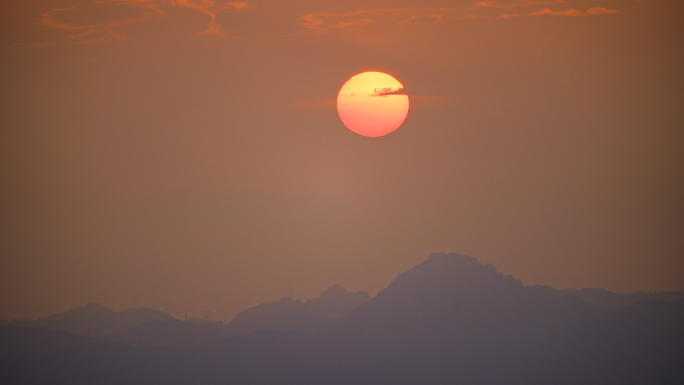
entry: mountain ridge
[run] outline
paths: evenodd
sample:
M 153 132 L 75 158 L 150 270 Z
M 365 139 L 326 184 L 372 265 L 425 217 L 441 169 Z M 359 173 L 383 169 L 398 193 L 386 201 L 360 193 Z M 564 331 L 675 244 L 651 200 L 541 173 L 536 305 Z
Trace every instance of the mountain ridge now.
M 376 296 L 353 310 L 339 321 L 343 327 L 383 331 L 392 330 L 396 332 L 429 334 L 436 330 L 459 341 L 472 343 L 477 338 L 488 340 L 496 339 L 496 330 L 514 331 L 520 340 L 542 337 L 582 319 L 596 318 L 604 314 L 600 309 L 582 300 L 545 286 L 524 286 L 521 281 L 500 272 L 491 264 L 481 264 L 476 258 L 457 254 L 434 253 L 426 261 L 401 274 Z
M 534 385 L 607 384 L 661 385 L 680 384 L 684 378 L 684 301 L 640 301 L 613 314 L 566 293 L 546 286 L 525 286 L 520 281 L 468 256 L 441 253 L 432 255 L 424 262 L 401 274 L 376 296 L 358 306 L 330 326 L 311 331 L 258 329 L 228 338 L 211 335 L 213 326 L 219 335 L 227 330 L 223 325 L 197 325 L 175 320 L 153 320 L 134 329 L 149 340 L 140 344 L 141 337 L 117 340 L 77 337 L 44 329 L 29 329 L 8 325 L 0 326 L 0 340 L 12 342 L 0 345 L 0 379 L 9 379 L 9 383 L 48 384 L 60 383 L 77 384 L 107 383 L 116 384 L 186 383 L 221 384 L 372 384 L 376 385 L 429 383 L 434 384 Z M 264 314 L 261 318 L 301 315 L 300 311 Z M 165 327 L 178 339 L 171 344 L 161 327 Z M 291 297 L 284 306 L 293 305 Z

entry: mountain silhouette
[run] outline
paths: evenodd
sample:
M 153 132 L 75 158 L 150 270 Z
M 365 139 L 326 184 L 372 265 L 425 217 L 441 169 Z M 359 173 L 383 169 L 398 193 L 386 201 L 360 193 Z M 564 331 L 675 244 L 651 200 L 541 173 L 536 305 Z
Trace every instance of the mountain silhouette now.
M 68 310 L 58 314 L 33 320 L 29 319 L 20 319 L 9 322 L 14 325 L 28 327 L 45 327 L 54 330 L 62 331 L 78 335 L 95 337 L 108 335 L 135 327 L 151 320 L 167 320 L 173 317 L 164 312 L 150 308 L 138 308 L 117 312 L 110 310 L 99 304 L 90 302 L 85 306 Z
M 0 326 L 0 379 L 3 383 L 44 384 L 265 384 L 383 384 L 586 385 L 624 384 L 643 385 L 671 385 L 684 383 L 684 301 L 639 301 L 612 313 L 574 296 L 548 287 L 528 286 L 471 257 L 454 254 L 432 254 L 426 261 L 399 275 L 386 289 L 335 321 L 330 310 L 324 311 L 320 301 L 295 301 L 291 298 L 246 309 L 235 325 L 275 322 L 275 330 L 256 329 L 241 335 L 231 335 L 230 325 L 197 325 L 172 319 L 150 321 L 105 339 L 80 337 L 43 328 L 23 328 L 12 325 Z M 308 332 L 302 323 L 311 322 L 311 313 L 332 322 L 329 326 Z M 318 298 L 353 298 L 346 292 L 334 287 L 331 292 Z M 290 323 L 299 331 L 281 330 Z
M 340 285 L 334 285 L 320 294 L 317 298 L 303 302 L 299 299 L 295 300 L 289 297 L 283 297 L 277 302 L 267 302 L 247 309 L 239 313 L 234 317 L 233 322 L 242 322 L 250 320 L 254 320 L 279 313 L 286 313 L 299 310 L 322 313 L 333 319 L 337 319 L 343 316 L 353 309 L 365 302 L 370 298 L 368 293 L 360 291 L 356 293 L 348 292 Z
M 277 302 L 264 303 L 245 310 L 237 314 L 228 326 L 233 335 L 241 335 L 260 330 L 285 331 L 300 331 L 313 332 L 333 325 L 335 321 L 366 301 L 370 298 L 369 294 L 361 291 L 355 293 L 347 292 L 341 285 L 334 285 L 320 294 L 317 298 L 303 302 L 299 299 L 295 300 L 289 297 L 283 297 Z
M 136 345 L 169 346 L 211 343 L 236 336 L 245 335 L 258 331 L 272 331 L 313 332 L 331 327 L 337 319 L 369 299 L 369 294 L 364 292 L 350 293 L 339 285 L 333 285 L 316 298 L 308 301 L 294 300 L 289 297 L 283 297 L 277 302 L 268 302 L 246 309 L 235 316 L 231 323 L 225 325 L 221 322 L 192 319 L 185 322 L 174 319 L 155 319 L 120 332 L 105 336 L 103 340 L 123 342 Z
M 341 327 L 401 335 L 410 335 L 422 338 L 432 338 L 477 350 L 511 347 L 516 344 L 528 344 L 582 320 L 595 318 L 603 314 L 601 310 L 586 302 L 549 287 L 539 286 L 525 286 L 518 280 L 498 272 L 494 266 L 481 264 L 476 258 L 455 254 L 431 254 L 426 261 L 401 274 L 375 297 L 352 311 L 340 320 Z

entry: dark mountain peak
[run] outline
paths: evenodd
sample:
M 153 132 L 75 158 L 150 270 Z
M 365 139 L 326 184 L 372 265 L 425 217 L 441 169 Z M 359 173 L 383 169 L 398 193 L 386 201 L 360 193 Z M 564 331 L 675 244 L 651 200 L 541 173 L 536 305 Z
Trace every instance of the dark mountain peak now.
M 451 276 L 458 276 L 467 279 L 476 275 L 483 276 L 487 275 L 502 278 L 511 276 L 504 276 L 504 274 L 497 271 L 496 267 L 490 264 L 483 264 L 476 258 L 466 255 L 462 255 L 455 253 L 432 253 L 425 262 L 413 267 L 417 271 L 431 271 L 445 273 Z
M 56 315 L 50 316 L 44 318 L 55 317 L 60 315 L 67 316 L 82 316 L 87 315 L 96 316 L 105 316 L 110 315 L 115 313 L 114 311 L 109 309 L 98 303 L 89 302 L 84 306 L 76 308 L 70 309 Z
M 344 287 L 338 284 L 335 284 L 324 291 L 320 294 L 318 298 L 329 296 L 331 296 L 348 293 Z
M 334 319 L 340 318 L 356 307 L 369 300 L 370 296 L 367 292 L 359 291 L 355 293 L 348 291 L 340 285 L 334 285 L 323 292 L 316 298 L 306 302 L 305 304 L 308 310 L 323 313 Z
M 336 284 L 322 292 L 317 298 L 305 302 L 308 303 L 320 303 L 332 301 L 338 301 L 344 299 L 358 298 L 359 304 L 370 298 L 370 296 L 367 292 L 359 291 L 355 293 L 347 291 L 345 288 L 340 285 Z
M 281 297 L 281 298 L 278 302 L 281 304 L 291 304 L 300 303 L 302 302 L 301 299 L 294 299 L 291 297 Z
M 166 316 L 167 313 L 153 307 L 140 307 L 138 308 L 130 308 L 123 311 L 119 312 L 122 316 L 127 317 L 125 316 L 134 317 L 139 317 L 152 316 L 156 318 L 162 319 L 171 318 Z
M 447 263 L 451 263 L 456 262 L 470 264 L 474 266 L 481 264 L 477 258 L 466 255 L 462 255 L 457 253 L 447 253 L 440 252 L 436 253 L 432 253 L 428 255 L 428 259 L 424 262 Z
M 378 296 L 393 292 L 408 294 L 404 291 L 411 291 L 424 294 L 435 291 L 443 292 L 447 290 L 464 290 L 468 287 L 479 287 L 485 290 L 511 288 L 522 288 L 522 282 L 498 271 L 493 265 L 480 263 L 478 259 L 465 255 L 461 255 L 454 253 L 432 253 L 426 261 L 401 274 L 384 290 Z
M 257 320 L 264 317 L 296 311 L 317 312 L 323 313 L 327 316 L 333 318 L 339 318 L 370 298 L 368 293 L 360 291 L 356 293 L 348 292 L 345 288 L 340 285 L 334 285 L 320 294 L 317 298 L 303 302 L 301 299 L 294 299 L 290 297 L 283 297 L 277 302 L 266 302 L 244 310 L 234 317 L 233 322 L 238 323 L 251 320 Z
M 88 301 L 86 305 L 80 308 L 80 309 L 84 309 L 101 310 L 111 311 L 104 306 L 99 303 L 92 302 Z
M 256 320 L 268 316 L 275 314 L 294 311 L 303 309 L 303 304 L 300 299 L 296 301 L 289 297 L 283 297 L 277 302 L 273 301 L 264 303 L 248 308 L 239 313 L 233 318 L 232 323 L 237 323 Z
M 371 330 L 408 336 L 417 335 L 424 337 L 432 336 L 436 339 L 453 338 L 464 343 L 468 341 L 504 341 L 520 343 L 548 334 L 578 320 L 596 316 L 600 312 L 590 304 L 549 287 L 522 285 L 521 281 L 500 272 L 492 265 L 479 263 L 478 259 L 463 255 L 438 253 L 430 255 L 428 259 L 400 275 L 385 289 L 375 297 L 353 310 L 340 320 L 340 327 Z
M 247 334 L 257 330 L 302 331 L 314 331 L 329 327 L 335 321 L 370 298 L 368 293 L 360 291 L 355 293 L 349 292 L 340 285 L 334 285 L 320 294 L 317 298 L 303 302 L 299 299 L 294 300 L 290 297 L 283 297 L 277 302 L 268 302 L 246 309 L 235 316 L 228 326 L 229 332 L 233 335 Z

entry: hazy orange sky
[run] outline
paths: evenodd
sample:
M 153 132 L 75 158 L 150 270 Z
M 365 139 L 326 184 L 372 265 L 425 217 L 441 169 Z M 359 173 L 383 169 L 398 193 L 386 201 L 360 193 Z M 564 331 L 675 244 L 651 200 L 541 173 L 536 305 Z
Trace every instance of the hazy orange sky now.
M 563 288 L 600 287 L 615 291 L 684 290 L 684 49 L 684 2 L 677 0 L 495 0 L 375 0 L 353 1 L 271 0 L 243 2 L 172 0 L 5 0 L 0 3 L 0 67 L 0 317 L 39 317 L 93 301 L 118 310 L 131 306 L 159 306 L 169 300 L 171 314 L 197 316 L 210 309 L 210 318 L 227 320 L 246 307 L 285 296 L 293 284 L 295 297 L 311 298 L 333 284 L 376 294 L 399 273 L 438 251 L 470 254 L 527 283 Z M 346 129 L 336 114 L 335 99 L 344 82 L 357 73 L 374 70 L 393 74 L 404 86 L 412 107 L 401 128 L 383 138 L 364 138 Z

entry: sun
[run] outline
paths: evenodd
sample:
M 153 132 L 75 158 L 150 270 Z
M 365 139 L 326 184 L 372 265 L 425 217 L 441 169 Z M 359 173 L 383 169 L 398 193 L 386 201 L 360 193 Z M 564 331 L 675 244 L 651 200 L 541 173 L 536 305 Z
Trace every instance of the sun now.
M 337 109 L 341 120 L 348 129 L 360 135 L 367 137 L 380 137 L 386 135 L 400 127 L 408 114 L 409 104 L 408 95 L 398 93 L 403 89 L 403 85 L 391 75 L 382 72 L 370 71 L 355 75 L 345 83 L 338 94 L 337 103 Z

